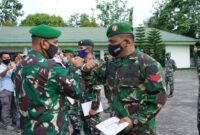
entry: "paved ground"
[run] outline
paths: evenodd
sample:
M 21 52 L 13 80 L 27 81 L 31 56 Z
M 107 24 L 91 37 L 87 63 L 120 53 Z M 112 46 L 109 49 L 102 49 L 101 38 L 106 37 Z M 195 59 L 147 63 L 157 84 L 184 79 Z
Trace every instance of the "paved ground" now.
M 180 70 L 175 73 L 175 90 L 174 97 L 172 98 L 168 98 L 168 100 L 165 106 L 161 111 L 157 118 L 157 135 L 198 135 L 197 129 L 196 126 L 196 114 L 197 110 L 196 108 L 197 96 L 198 90 L 197 92 L 198 86 L 198 82 L 197 77 L 196 70 Z M 2 129 L 0 129 L 0 135 L 14 135 L 17 133 L 15 132 L 9 132 Z M 106 101 L 104 97 L 102 97 L 104 109 L 105 108 L 107 107 Z M 108 114 L 101 113 L 102 119 L 104 119 L 108 118 Z
M 196 126 L 197 122 L 196 121 L 197 107 L 198 85 L 197 75 L 196 70 L 188 70 L 186 71 L 177 71 L 175 74 L 175 93 L 173 98 L 168 98 L 168 100 L 165 106 L 161 111 L 157 118 L 157 131 L 158 135 L 198 135 L 197 129 Z

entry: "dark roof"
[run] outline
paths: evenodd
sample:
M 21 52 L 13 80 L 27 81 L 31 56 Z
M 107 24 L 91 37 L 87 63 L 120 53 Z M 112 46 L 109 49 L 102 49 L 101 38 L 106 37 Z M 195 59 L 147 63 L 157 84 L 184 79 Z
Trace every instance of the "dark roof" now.
M 60 38 L 59 36 L 59 42 L 78 42 L 78 41 L 86 38 L 89 39 L 93 40 L 95 42 L 107 42 L 106 32 L 106 28 L 98 27 L 75 27 L 77 28 L 71 27 L 58 27 L 57 29 L 61 30 L 62 34 Z M 28 32 L 31 27 L 0 27 L 0 43 L 16 43 L 31 42 L 31 34 Z M 160 30 L 162 38 L 162 41 L 167 42 L 193 42 L 197 41 L 196 39 L 168 32 Z M 152 28 L 146 28 L 146 32 L 147 32 Z

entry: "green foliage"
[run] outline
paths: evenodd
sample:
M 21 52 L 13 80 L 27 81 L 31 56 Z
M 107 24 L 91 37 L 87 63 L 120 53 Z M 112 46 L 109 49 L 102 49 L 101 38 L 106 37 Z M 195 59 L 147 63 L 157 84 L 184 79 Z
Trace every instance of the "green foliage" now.
M 149 20 L 147 23 L 148 26 L 160 29 L 171 32 L 175 32 L 176 33 L 181 34 L 195 38 L 198 35 L 200 35 L 200 25 L 199 27 L 200 21 L 200 1 L 198 0 L 167 0 L 163 3 L 160 3 L 154 14 Z
M 73 13 L 75 14 L 71 15 L 68 21 L 68 26 L 73 27 L 98 27 L 98 25 L 95 20 L 94 18 L 90 18 L 89 15 L 88 15 L 84 13 L 85 14 Z
M 44 24 L 57 27 L 61 27 L 66 26 L 66 25 L 63 19 L 59 16 L 52 15 L 51 17 L 50 15 L 43 13 L 36 13 L 38 14 L 29 15 L 23 20 L 22 21 L 20 25 L 23 26 L 33 26 L 41 24 Z
M 23 11 L 21 11 L 21 10 L 23 6 L 22 4 L 17 1 L 19 0 L 1 0 L 0 5 L 0 24 L 3 25 L 9 26 L 16 25 L 17 17 L 21 16 L 23 15 Z
M 96 4 L 96 9 L 100 11 L 99 15 L 98 13 L 97 16 L 97 20 L 98 18 L 101 22 L 100 25 L 104 27 L 106 27 L 113 23 L 114 22 L 118 22 L 123 21 L 133 23 L 129 21 L 132 21 L 133 9 L 134 8 L 127 8 L 127 0 L 112 0 L 111 2 L 107 1 L 104 1 L 96 0 L 97 6 Z
M 152 30 L 148 32 L 147 40 L 148 44 L 147 50 L 148 48 L 148 53 L 159 62 L 160 62 L 163 67 L 164 65 L 165 55 L 165 51 L 164 44 L 162 44 L 161 36 L 160 32 L 156 29 L 152 29 Z
M 142 25 L 138 25 L 140 26 L 136 28 L 136 42 L 138 47 L 139 47 L 145 44 L 146 42 L 145 29 Z

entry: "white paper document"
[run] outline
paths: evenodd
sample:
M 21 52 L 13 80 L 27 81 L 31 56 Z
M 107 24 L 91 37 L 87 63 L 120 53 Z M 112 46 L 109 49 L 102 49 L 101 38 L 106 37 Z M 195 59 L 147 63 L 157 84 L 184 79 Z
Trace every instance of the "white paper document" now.
M 120 119 L 116 117 L 112 117 L 102 122 L 95 126 L 106 135 L 115 135 L 124 129 L 128 126 L 128 123 L 127 122 L 121 123 L 119 124 Z
M 89 114 L 90 108 L 91 110 L 92 101 L 87 102 L 81 104 L 81 105 L 84 115 L 84 116 L 88 116 Z M 99 109 L 98 107 L 97 112 L 102 112 L 103 110 L 102 104 L 100 101 Z
M 76 103 L 75 102 L 75 99 L 72 98 L 67 96 L 68 101 L 72 104 Z

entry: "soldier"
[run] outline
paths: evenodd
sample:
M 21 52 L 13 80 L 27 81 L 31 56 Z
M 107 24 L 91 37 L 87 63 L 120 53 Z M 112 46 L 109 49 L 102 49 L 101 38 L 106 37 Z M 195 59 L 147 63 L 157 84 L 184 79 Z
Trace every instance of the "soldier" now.
M 72 63 L 72 57 L 73 59 L 76 55 L 75 56 L 75 51 L 71 48 L 66 48 L 62 50 L 63 56 L 63 62 L 66 66 L 67 62 L 68 64 L 71 63 Z
M 174 87 L 174 73 L 176 70 L 177 69 L 175 61 L 172 59 L 171 58 L 171 53 L 169 52 L 167 52 L 165 56 L 166 57 L 165 60 L 165 78 L 166 88 L 168 92 L 168 85 L 170 89 L 170 91 L 168 97 L 171 98 L 169 97 L 173 97 Z
M 197 70 L 198 74 L 199 86 L 198 95 L 197 110 L 197 124 L 199 135 L 200 135 L 200 41 L 198 41 L 197 43 L 196 41 L 197 55 Z
M 32 49 L 22 61 L 17 65 L 16 70 L 14 74 L 14 80 L 16 87 L 16 93 L 17 103 L 19 104 L 22 134 L 25 135 L 34 135 L 32 134 L 43 135 L 47 134 L 56 135 L 71 135 L 70 122 L 66 113 L 68 108 L 67 96 L 71 97 L 75 99 L 76 91 L 80 91 L 80 79 L 79 75 L 74 72 L 73 74 L 69 74 L 68 69 L 64 68 L 59 64 L 52 59 L 57 52 L 58 48 L 58 41 L 57 37 L 61 35 L 60 31 L 51 27 L 47 25 L 42 24 L 31 28 L 29 32 L 32 34 Z M 79 61 L 79 66 L 83 64 L 83 61 Z
M 104 92 L 105 96 L 108 101 L 108 108 L 107 108 L 103 111 L 106 113 L 110 113 L 111 115 L 112 112 L 112 110 L 109 99 L 110 94 L 109 96 L 107 90 L 108 92 L 108 88 L 107 87 L 104 83 Z M 112 57 L 109 53 L 105 53 L 104 55 L 104 59 L 107 64 L 109 62 L 107 61 L 112 61 L 113 58 Z
M 80 100 L 81 102 L 82 96 L 80 93 L 79 97 L 76 97 L 76 100 L 72 99 L 68 97 L 69 105 L 67 112 L 67 113 L 69 116 L 69 118 L 71 122 L 73 128 L 73 132 L 72 135 L 80 135 L 83 128 L 83 123 L 81 117 L 82 112 L 81 107 Z M 79 57 L 75 57 L 75 53 L 73 49 L 71 48 L 66 48 L 62 50 L 63 56 L 63 62 L 65 65 L 65 67 L 69 69 L 70 73 L 75 73 L 72 71 L 76 69 L 72 68 L 76 65 L 77 59 L 82 59 L 83 61 L 83 59 Z M 77 91 L 76 91 L 77 93 L 79 92 Z M 83 83 L 82 81 L 81 83 Z
M 92 84 L 87 78 L 88 78 L 88 76 L 86 77 L 85 78 L 83 74 L 83 77 L 85 81 L 85 91 L 83 91 L 83 99 L 82 103 L 92 101 L 92 104 L 90 112 L 90 116 L 85 117 L 83 116 L 84 127 L 83 128 L 85 134 L 90 135 L 99 135 L 100 133 L 100 131 L 95 127 L 99 122 L 100 124 L 100 118 L 99 114 L 96 113 L 96 111 L 99 107 L 100 101 L 100 92 L 101 88 Z M 80 41 L 79 40 L 78 44 L 81 50 L 77 51 L 78 54 L 76 54 L 80 57 L 84 58 L 84 62 L 86 63 L 90 61 L 91 60 L 95 60 L 95 58 L 93 54 L 94 43 L 92 40 L 88 39 L 85 39 Z
M 165 103 L 166 101 L 166 94 L 165 87 L 163 81 L 162 68 L 160 64 L 155 60 L 151 57 L 135 49 L 134 40 L 133 30 L 132 26 L 126 23 L 115 23 L 108 27 L 107 31 L 107 35 L 109 43 L 108 48 L 109 52 L 115 59 L 107 64 L 107 67 L 104 63 L 98 68 L 95 69 L 90 73 L 96 77 L 91 78 L 92 84 L 105 83 L 108 87 L 108 91 L 110 95 L 109 99 L 111 103 L 113 111 L 113 115 L 120 118 L 120 122 L 128 122 L 128 127 L 119 134 L 128 135 L 154 135 L 156 126 L 155 122 L 155 118 Z M 89 72 L 95 64 L 95 62 L 90 65 L 86 65 L 82 68 L 85 72 Z

